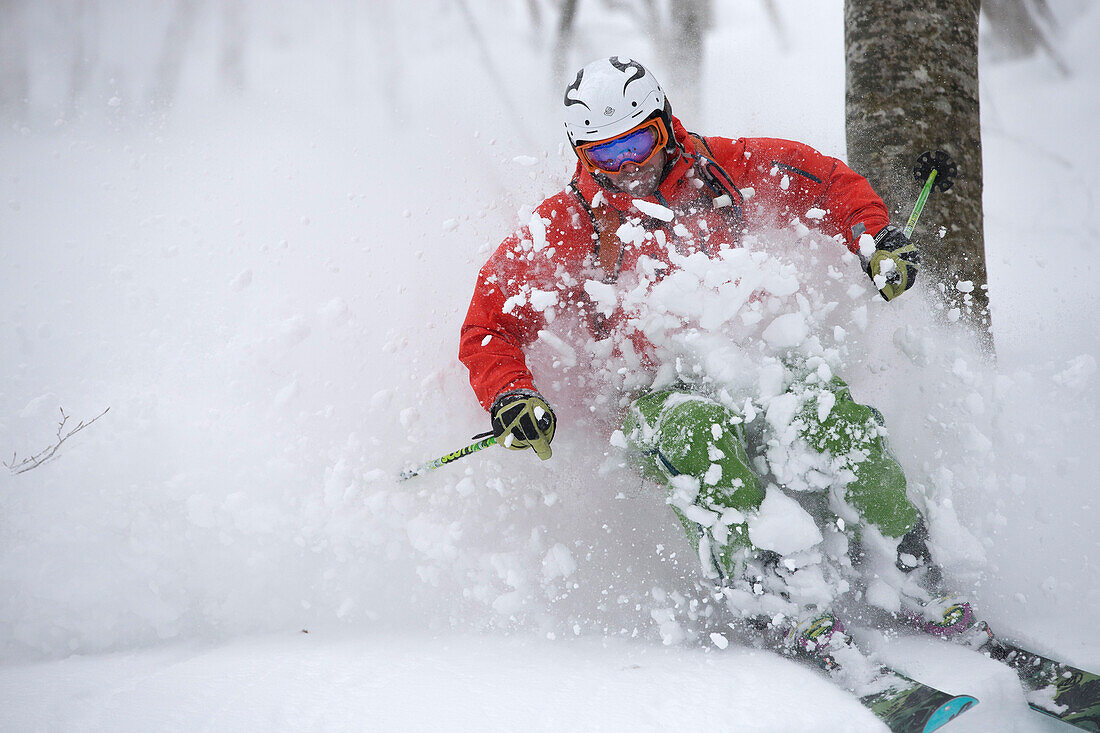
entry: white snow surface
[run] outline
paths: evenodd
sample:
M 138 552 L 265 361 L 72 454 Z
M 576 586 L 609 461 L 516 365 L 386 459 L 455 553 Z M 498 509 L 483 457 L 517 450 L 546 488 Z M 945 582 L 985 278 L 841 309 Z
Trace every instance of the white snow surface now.
M 532 216 L 534 205 L 563 185 L 575 162 L 557 123 L 558 91 L 524 13 L 472 7 L 523 126 L 509 113 L 491 76 L 446 73 L 482 60 L 458 9 L 412 0 L 434 20 L 421 24 L 373 7 L 324 12 L 291 5 L 247 15 L 252 28 L 242 95 L 212 84 L 220 54 L 212 17 L 203 16 L 170 110 L 147 105 L 156 49 L 132 42 L 134 24 L 163 27 L 167 9 L 103 4 L 103 77 L 91 80 L 77 115 L 55 103 L 72 63 L 52 48 L 55 19 L 45 4 L 33 12 L 31 107 L 21 118 L 1 117 L 0 233 L 5 265 L 0 272 L 0 455 L 31 456 L 54 442 L 62 407 L 69 429 L 111 407 L 101 420 L 66 441 L 55 460 L 19 476 L 0 471 L 0 730 L 652 730 L 712 728 L 756 731 L 883 730 L 857 701 L 808 668 L 757 648 L 722 624 L 700 588 L 707 583 L 662 493 L 623 467 L 621 433 L 611 446 L 613 400 L 592 398 L 584 373 L 597 364 L 597 385 L 636 386 L 637 356 L 573 338 L 560 317 L 534 346 L 530 364 L 560 419 L 552 460 L 492 448 L 403 484 L 399 470 L 463 446 L 488 423 L 456 358 L 459 328 L 479 266 L 508 231 L 532 223 L 533 249 L 548 251 L 550 222 Z M 877 298 L 854 256 L 803 227 L 756 235 L 718 260 L 681 256 L 675 275 L 585 285 L 598 304 L 624 307 L 667 364 L 648 381 L 708 374 L 752 430 L 774 438 L 765 460 L 797 490 L 820 489 L 836 479 L 797 443 L 790 425 L 801 403 L 784 392 L 792 352 L 823 382 L 836 373 L 886 416 L 890 441 L 930 522 L 933 550 L 994 628 L 1086 668 L 1100 669 L 1092 609 L 1100 607 L 1100 510 L 1092 467 L 1100 451 L 1096 199 L 1100 192 L 1098 7 L 1054 2 L 1066 22 L 1057 47 L 1072 71 L 1064 77 L 1047 58 L 981 63 L 986 243 L 998 361 L 991 365 L 935 305 L 927 279 L 893 304 Z M 781 4 L 782 29 L 769 24 L 763 4 L 717 8 L 704 68 L 705 106 L 687 126 L 712 134 L 795 138 L 844 157 L 842 8 L 805 0 Z M 866 644 L 915 678 L 982 701 L 948 730 L 1057 730 L 1031 712 L 1010 670 L 979 655 L 930 640 L 867 635 Z M 585 21 L 599 27 L 569 62 L 631 52 L 668 78 L 651 43 L 611 10 L 593 7 Z M 794 500 L 775 493 L 749 531 L 794 554 L 819 542 Z M 520 295 L 551 314 L 553 292 Z M 704 520 L 725 528 L 741 519 L 709 513 Z

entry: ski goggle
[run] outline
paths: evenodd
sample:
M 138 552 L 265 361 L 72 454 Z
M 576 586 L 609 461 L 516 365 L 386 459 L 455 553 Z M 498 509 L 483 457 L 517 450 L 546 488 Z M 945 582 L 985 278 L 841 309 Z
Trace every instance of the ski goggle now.
M 655 117 L 616 137 L 606 140 L 580 144 L 576 146 L 577 155 L 584 166 L 591 172 L 618 173 L 626 162 L 632 162 L 640 166 L 645 164 L 660 150 L 664 148 L 668 141 L 668 134 L 660 118 Z

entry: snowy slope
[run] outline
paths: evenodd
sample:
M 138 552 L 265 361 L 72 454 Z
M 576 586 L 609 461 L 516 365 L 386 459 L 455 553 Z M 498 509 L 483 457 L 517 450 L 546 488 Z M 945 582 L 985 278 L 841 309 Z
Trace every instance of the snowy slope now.
M 370 31 L 379 18 L 285 8 L 260 27 L 247 56 L 253 85 L 240 100 L 206 83 L 215 58 L 213 31 L 202 32 L 177 105 L 163 121 L 144 111 L 138 71 L 104 84 L 84 120 L 56 126 L 48 103 L 0 132 L 0 238 L 5 264 L 0 273 L 0 451 L 30 455 L 51 441 L 61 406 L 76 420 L 111 412 L 67 444 L 59 460 L 17 477 L 0 472 L 0 730 L 665 729 L 735 723 L 736 730 L 880 730 L 873 718 L 850 698 L 801 666 L 735 643 L 722 650 L 705 643 L 712 628 L 696 617 L 696 563 L 662 499 L 623 471 L 602 472 L 608 447 L 594 440 L 582 406 L 556 387 L 563 424 L 551 463 L 491 450 L 414 484 L 396 484 L 397 469 L 459 446 L 485 423 L 456 360 L 457 332 L 477 269 L 491 247 L 566 179 L 569 168 L 538 43 L 518 9 L 479 16 L 530 141 L 519 139 L 490 76 L 440 73 L 479 58 L 460 14 L 428 3 L 440 21 L 423 29 L 393 18 L 396 40 Z M 868 327 L 853 331 L 844 376 L 887 415 L 894 447 L 928 503 L 936 549 L 995 626 L 1086 667 L 1100 669 L 1100 645 L 1092 637 L 1100 595 L 1100 508 L 1095 498 L 1098 342 L 1095 201 L 1099 194 L 1097 8 L 1087 8 L 1064 33 L 1062 50 L 1076 73 L 1066 80 L 1042 58 L 982 67 L 987 246 L 999 365 L 988 365 L 936 324 L 920 291 L 892 304 L 868 302 Z M 721 12 L 707 51 L 708 99 L 698 128 L 717 133 L 794 136 L 836 155 L 843 150 L 840 8 L 784 3 L 785 39 L 768 26 L 761 7 Z M 922 640 L 883 641 L 882 655 L 929 683 L 978 696 L 983 704 L 952 725 L 957 730 L 1055 730 L 1026 712 L 1010 672 L 975 655 Z M 581 35 L 576 64 L 610 51 L 653 56 L 629 20 L 613 15 L 589 19 L 607 32 Z M 120 38 L 103 65 L 140 68 L 142 58 Z M 417 63 L 387 67 L 386 43 L 420 47 Z M 164 19 L 118 18 L 118 27 Z

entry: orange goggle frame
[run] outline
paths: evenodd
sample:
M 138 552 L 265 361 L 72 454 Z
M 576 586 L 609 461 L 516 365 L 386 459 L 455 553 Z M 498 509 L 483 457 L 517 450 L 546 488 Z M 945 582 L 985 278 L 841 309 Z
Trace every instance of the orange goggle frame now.
M 626 162 L 632 162 L 640 166 L 645 165 L 658 151 L 663 149 L 668 142 L 667 130 L 660 117 L 653 117 L 628 131 L 611 139 L 580 144 L 576 146 L 576 152 L 583 165 L 592 173 L 618 173 Z

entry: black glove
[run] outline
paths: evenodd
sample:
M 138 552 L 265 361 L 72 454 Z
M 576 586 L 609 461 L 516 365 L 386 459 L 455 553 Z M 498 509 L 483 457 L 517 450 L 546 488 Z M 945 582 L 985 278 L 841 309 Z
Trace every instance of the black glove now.
M 518 450 L 531 447 L 541 460 L 550 459 L 552 454 L 550 444 L 554 436 L 556 424 L 555 414 L 543 397 L 537 391 L 521 389 L 503 393 L 497 396 L 490 409 L 493 433 L 498 439 L 499 444 L 509 449 Z
M 879 292 L 885 300 L 892 300 L 911 287 L 916 279 L 920 262 L 920 254 L 913 243 L 904 234 L 899 228 L 887 224 L 874 238 L 876 249 L 869 259 L 864 261 L 863 266 L 865 271 L 873 280 L 881 274 L 887 279 Z

